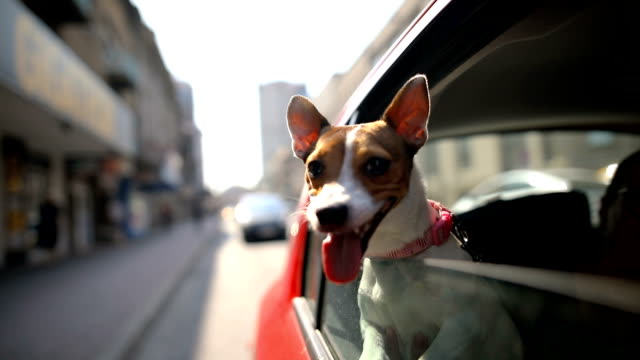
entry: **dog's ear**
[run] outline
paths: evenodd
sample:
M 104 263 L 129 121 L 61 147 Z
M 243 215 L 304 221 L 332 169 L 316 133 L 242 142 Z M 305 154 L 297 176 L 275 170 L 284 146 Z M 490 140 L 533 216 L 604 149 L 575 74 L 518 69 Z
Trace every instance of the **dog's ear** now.
M 423 75 L 416 75 L 409 80 L 404 85 L 398 92 L 391 103 L 385 111 L 383 118 L 405 141 L 409 145 L 416 148 L 420 148 L 426 141 L 428 137 L 427 124 L 430 111 L 430 103 L 428 86 L 426 77 Z
M 295 156 L 305 161 L 307 156 L 312 152 L 313 148 L 319 137 L 323 128 L 331 125 L 328 122 L 319 112 L 309 99 L 299 95 L 291 97 L 287 111 L 287 117 L 288 127 L 292 140 L 292 145 Z

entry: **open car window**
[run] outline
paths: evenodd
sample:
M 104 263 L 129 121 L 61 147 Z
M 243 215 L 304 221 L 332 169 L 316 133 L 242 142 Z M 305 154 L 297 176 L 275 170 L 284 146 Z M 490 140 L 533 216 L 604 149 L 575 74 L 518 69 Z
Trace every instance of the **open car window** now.
M 525 2 L 529 8 L 502 1 L 475 2 L 475 10 L 464 12 L 462 2 L 452 1 L 378 79 L 354 110 L 358 122 L 376 121 L 403 81 L 416 73 L 425 73 L 431 82 L 433 110 L 429 123 L 431 138 L 414 159 L 421 172 L 429 197 L 453 209 L 469 236 L 468 250 L 474 252 L 482 262 L 425 261 L 425 272 L 414 276 L 442 284 L 461 301 L 499 303 L 522 341 L 524 359 L 604 358 L 640 358 L 640 350 L 632 337 L 640 331 L 640 279 L 621 276 L 600 266 L 607 247 L 599 233 L 601 201 L 619 161 L 640 149 L 639 104 L 635 85 L 640 81 L 636 40 L 640 32 L 635 23 L 633 7 L 584 2 Z M 316 327 L 337 359 L 358 359 L 363 350 L 358 293 L 362 273 L 350 284 L 339 285 L 326 281 L 321 273 L 320 248 L 322 234 L 307 244 L 315 269 L 306 271 L 305 293 L 315 306 Z M 607 260 L 609 265 L 638 266 L 637 256 L 622 254 Z M 424 304 L 424 312 L 443 311 L 427 299 L 413 299 Z M 459 358 L 491 358 L 491 348 L 484 354 L 468 354 Z M 510 10 L 510 15 L 494 20 L 497 9 Z M 637 211 L 637 206 L 627 206 L 625 211 Z M 481 18 L 485 14 L 494 14 L 493 19 Z

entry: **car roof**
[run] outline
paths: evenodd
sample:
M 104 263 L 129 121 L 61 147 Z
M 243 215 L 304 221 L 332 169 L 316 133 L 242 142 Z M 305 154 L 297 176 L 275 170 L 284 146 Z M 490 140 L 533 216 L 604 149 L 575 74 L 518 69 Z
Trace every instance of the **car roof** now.
M 251 192 L 249 193 L 243 194 L 240 198 L 238 203 L 258 203 L 267 201 L 270 202 L 283 202 L 281 196 L 276 193 L 266 192 Z
M 433 0 L 367 76 L 345 105 L 337 123 L 365 122 L 378 119 L 398 88 L 415 73 L 425 73 L 429 79 L 432 98 L 432 112 L 429 123 L 430 139 L 499 131 L 520 131 L 534 129 L 595 129 L 634 132 L 640 132 L 640 105 L 635 88 L 640 81 L 640 72 L 637 67 L 640 57 L 634 49 L 639 32 L 632 16 L 634 12 L 619 5 L 573 1 L 472 1 L 476 6 L 460 1 Z M 506 9 L 504 16 L 495 17 L 501 7 Z

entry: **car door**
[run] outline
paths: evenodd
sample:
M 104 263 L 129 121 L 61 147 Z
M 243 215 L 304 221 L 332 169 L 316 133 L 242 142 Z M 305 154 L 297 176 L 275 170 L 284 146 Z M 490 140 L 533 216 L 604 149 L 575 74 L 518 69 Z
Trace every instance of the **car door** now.
M 630 44 L 638 31 L 628 31 L 628 24 L 617 28 L 613 25 L 624 10 L 588 2 L 436 1 L 420 15 L 410 30 L 382 60 L 354 94 L 343 113 L 343 124 L 376 120 L 404 80 L 416 73 L 426 73 L 435 96 L 433 117 L 430 124 L 433 140 L 419 153 L 417 163 L 429 174 L 424 178 L 438 188 L 447 166 L 423 159 L 448 159 L 444 156 L 434 157 L 432 153 L 445 154 L 456 150 L 456 142 L 489 143 L 540 144 L 542 162 L 552 163 L 565 152 L 553 149 L 554 144 L 583 144 L 601 163 L 616 162 L 634 149 L 639 142 L 637 121 L 622 127 L 615 118 L 595 120 L 590 125 L 567 118 L 561 126 L 553 126 L 554 116 L 529 109 L 507 88 L 501 90 L 494 87 L 486 94 L 494 104 L 480 104 L 468 99 L 469 107 L 477 106 L 480 120 L 469 123 L 469 111 L 456 109 L 446 97 L 461 99 L 454 92 L 475 86 L 473 79 L 498 79 L 508 72 L 510 50 L 515 51 L 514 66 L 546 77 L 544 85 L 551 82 L 550 73 L 545 73 L 552 57 L 559 64 L 573 64 L 576 54 L 590 54 L 587 63 L 601 61 L 604 57 L 595 46 L 617 50 L 621 58 L 603 60 L 603 67 L 617 63 L 626 70 L 635 57 L 625 45 Z M 483 262 L 464 262 L 449 260 L 425 260 L 430 273 L 455 289 L 478 277 L 489 283 L 518 329 L 523 341 L 525 358 L 639 358 L 640 352 L 632 337 L 640 330 L 640 284 L 635 280 L 602 276 L 574 267 L 588 256 L 598 256 L 598 248 L 587 242 L 575 242 L 582 239 L 573 226 L 589 226 L 589 213 L 568 206 L 570 216 L 556 222 L 544 221 L 551 228 L 537 239 L 564 242 L 561 246 L 555 243 L 530 244 L 535 253 L 524 254 L 516 248 L 501 258 L 494 254 Z M 307 230 L 302 262 L 300 294 L 291 301 L 309 355 L 313 358 L 356 359 L 362 350 L 357 299 L 358 280 L 346 285 L 337 285 L 327 281 L 322 273 L 320 251 L 323 235 Z M 557 88 L 538 98 L 531 94 L 531 101 L 548 100 L 550 110 L 578 108 L 587 115 L 598 113 L 598 108 L 616 104 L 638 108 L 606 94 L 600 105 L 570 95 L 582 83 L 574 78 L 579 70 L 574 68 L 558 79 Z M 592 49 L 588 42 L 576 41 L 576 48 L 555 54 L 535 52 L 541 48 L 547 49 L 565 42 L 578 30 L 597 35 Z M 549 117 L 548 122 L 528 119 L 517 122 L 507 120 L 485 121 L 487 116 L 509 114 L 508 107 Z M 527 238 L 522 232 L 544 229 L 534 222 L 525 222 L 521 231 L 509 231 L 502 238 L 523 245 Z M 534 160 L 526 157 L 505 156 L 496 168 L 529 167 Z M 602 127 L 624 131 L 608 133 L 609 145 L 604 149 L 596 139 Z M 603 82 L 612 85 L 624 82 L 618 75 L 602 73 Z M 473 177 L 471 170 L 459 167 L 454 175 L 460 178 Z M 492 157 L 473 152 L 474 161 L 490 163 Z M 446 188 L 441 192 L 429 193 L 431 198 L 447 200 Z M 484 62 L 497 52 L 495 64 Z M 627 75 L 634 79 L 639 78 L 637 69 Z M 572 133 L 561 132 L 563 126 L 575 129 Z M 536 262 L 534 254 L 549 261 Z M 469 294 L 480 299 L 487 294 Z M 560 207 L 554 197 L 550 205 Z M 557 232 L 553 226 L 562 227 L 563 231 Z M 536 197 L 533 201 L 548 201 Z M 581 219 L 572 222 L 573 215 Z

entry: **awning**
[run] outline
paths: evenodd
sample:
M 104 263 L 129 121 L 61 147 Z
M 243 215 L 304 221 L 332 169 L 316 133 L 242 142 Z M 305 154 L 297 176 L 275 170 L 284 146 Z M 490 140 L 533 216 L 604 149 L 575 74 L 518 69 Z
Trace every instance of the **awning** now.
M 4 86 L 19 95 L 46 108 L 72 127 L 81 128 L 114 150 L 126 155 L 133 155 L 136 151 L 134 124 L 134 117 L 128 106 L 71 50 L 37 18 L 21 4 L 13 0 L 2 0 L 0 4 L 0 68 L 0 85 Z

